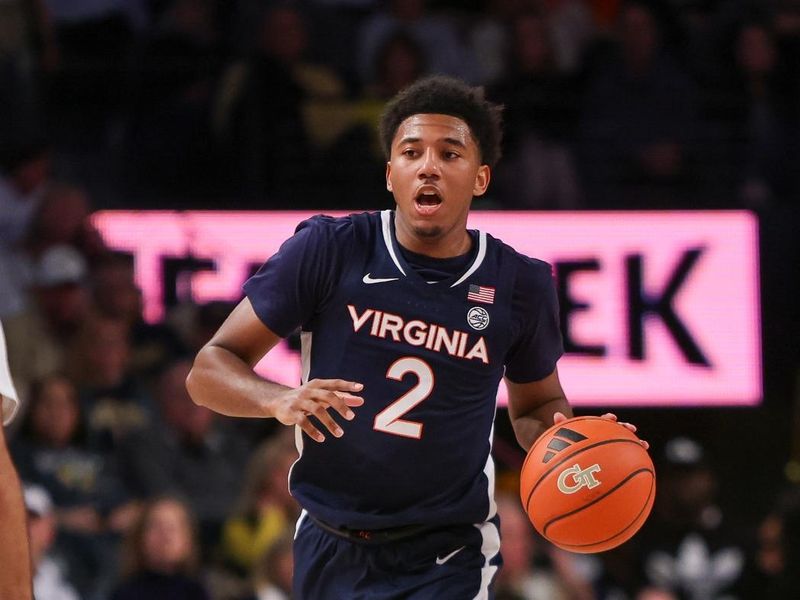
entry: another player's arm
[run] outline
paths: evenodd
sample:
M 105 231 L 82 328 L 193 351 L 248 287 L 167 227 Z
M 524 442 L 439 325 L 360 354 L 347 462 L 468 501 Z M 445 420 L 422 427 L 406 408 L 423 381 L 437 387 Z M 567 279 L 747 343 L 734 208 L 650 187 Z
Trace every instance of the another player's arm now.
M 32 597 L 30 561 L 26 525 L 26 517 L 19 480 L 7 447 L 1 417 L 0 419 L 0 597 L 27 600 Z
M 559 381 L 557 368 L 551 374 L 540 380 L 527 383 L 514 383 L 507 378 L 505 379 L 509 394 L 508 405 L 510 419 L 518 442 L 527 452 L 536 439 L 557 420 L 572 416 L 571 408 Z
M 268 328 L 257 316 L 246 297 L 234 310 L 208 343 L 199 351 L 187 380 L 187 389 L 195 402 L 225 415 L 243 417 L 272 417 L 287 425 L 299 425 L 310 437 L 321 442 L 326 438 L 308 417 L 312 415 L 335 436 L 342 436 L 342 430 L 326 409 L 332 408 L 347 420 L 355 416 L 351 408 L 363 404 L 363 399 L 355 394 L 364 387 L 359 383 L 335 379 L 328 380 L 314 379 L 296 389 L 261 378 L 252 370 L 262 357 L 278 344 L 281 337 Z

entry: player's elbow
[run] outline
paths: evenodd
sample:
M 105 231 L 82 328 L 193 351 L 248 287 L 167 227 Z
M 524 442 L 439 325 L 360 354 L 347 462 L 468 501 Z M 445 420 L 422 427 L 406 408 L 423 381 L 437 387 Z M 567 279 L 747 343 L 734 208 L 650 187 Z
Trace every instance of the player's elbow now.
M 203 391 L 205 387 L 202 382 L 204 369 L 203 365 L 204 359 L 203 354 L 205 347 L 197 355 L 185 381 L 185 385 L 188 392 L 194 403 L 200 406 L 206 406 Z

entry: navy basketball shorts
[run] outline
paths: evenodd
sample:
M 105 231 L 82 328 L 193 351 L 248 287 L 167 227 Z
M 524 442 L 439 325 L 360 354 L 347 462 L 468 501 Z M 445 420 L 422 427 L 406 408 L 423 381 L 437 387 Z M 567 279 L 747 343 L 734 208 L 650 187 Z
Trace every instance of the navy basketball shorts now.
M 458 600 L 493 599 L 492 581 L 501 564 L 498 517 L 480 525 L 460 525 L 430 530 L 394 541 L 357 541 L 327 531 L 304 512 L 298 523 L 294 544 L 294 568 L 293 597 L 297 600 L 416 600 L 437 599 Z

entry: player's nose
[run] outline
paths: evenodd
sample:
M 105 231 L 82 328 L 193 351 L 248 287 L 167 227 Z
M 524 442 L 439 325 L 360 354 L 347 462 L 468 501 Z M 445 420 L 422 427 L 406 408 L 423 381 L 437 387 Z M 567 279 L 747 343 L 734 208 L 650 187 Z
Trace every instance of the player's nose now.
M 424 152 L 419 163 L 418 176 L 422 179 L 428 179 L 438 177 L 440 173 L 437 154 L 434 149 L 428 148 Z

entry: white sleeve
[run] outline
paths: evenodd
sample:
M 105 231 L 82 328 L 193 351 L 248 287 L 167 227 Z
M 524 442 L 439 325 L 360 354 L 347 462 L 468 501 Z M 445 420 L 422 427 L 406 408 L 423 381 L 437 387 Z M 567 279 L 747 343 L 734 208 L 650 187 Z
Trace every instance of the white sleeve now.
M 4 332 L 0 322 L 0 397 L 2 400 L 2 421 L 4 426 L 10 423 L 17 411 L 18 407 L 18 397 L 12 381 L 8 363 Z

